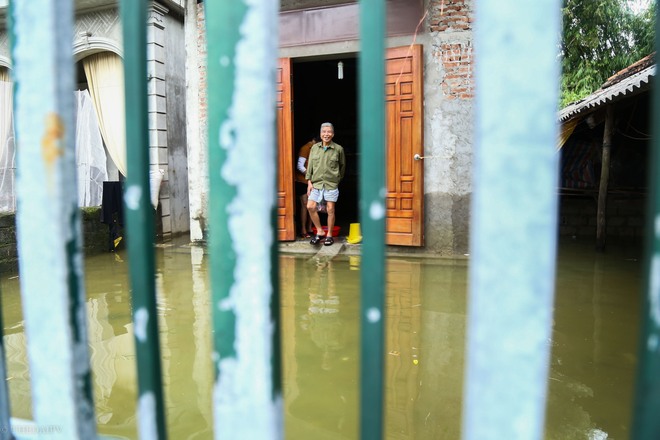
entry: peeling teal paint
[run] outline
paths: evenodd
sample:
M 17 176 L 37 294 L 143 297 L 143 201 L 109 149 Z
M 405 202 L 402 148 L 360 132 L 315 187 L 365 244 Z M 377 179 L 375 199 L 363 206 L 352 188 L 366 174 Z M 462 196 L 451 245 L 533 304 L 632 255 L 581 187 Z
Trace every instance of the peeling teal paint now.
M 138 384 L 138 426 L 141 439 L 164 440 L 167 436 L 158 326 L 155 282 L 153 209 L 149 199 L 149 180 L 147 74 L 147 1 L 121 0 L 120 6 L 124 42 L 131 42 L 124 45 L 124 61 L 126 129 L 127 172 L 124 196 L 127 251 L 130 262 L 130 278 L 133 308 L 133 319 L 136 326 L 136 345 Z M 138 337 L 138 329 L 143 333 Z
M 16 198 L 17 202 L 16 226 L 18 246 L 22 303 L 26 324 L 32 389 L 33 415 L 37 424 L 45 426 L 56 425 L 62 428 L 51 438 L 70 439 L 88 439 L 97 436 L 92 393 L 86 322 L 86 309 L 82 267 L 80 216 L 77 204 L 74 140 L 73 78 L 74 74 L 71 47 L 73 23 L 72 1 L 32 0 L 28 2 L 14 2 L 10 5 L 13 67 L 15 82 L 14 95 L 17 160 Z

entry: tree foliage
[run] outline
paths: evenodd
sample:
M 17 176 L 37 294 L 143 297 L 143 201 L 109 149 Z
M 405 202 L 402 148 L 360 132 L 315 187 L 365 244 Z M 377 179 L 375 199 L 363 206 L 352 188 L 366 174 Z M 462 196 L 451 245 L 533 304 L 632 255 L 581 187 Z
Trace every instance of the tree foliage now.
M 564 0 L 564 5 L 562 9 L 563 31 L 560 51 L 562 67 L 561 87 L 560 91 L 561 107 L 586 96 L 596 90 L 612 75 L 651 53 L 653 49 L 655 19 L 654 2 L 640 11 L 633 11 L 631 0 Z

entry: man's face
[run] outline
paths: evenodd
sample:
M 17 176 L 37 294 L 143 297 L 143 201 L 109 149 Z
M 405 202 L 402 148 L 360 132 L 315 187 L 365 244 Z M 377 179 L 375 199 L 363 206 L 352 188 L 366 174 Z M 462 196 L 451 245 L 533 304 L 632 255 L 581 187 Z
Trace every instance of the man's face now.
M 325 126 L 321 128 L 320 136 L 322 141 L 327 144 L 331 141 L 334 135 L 333 129 L 329 127 Z

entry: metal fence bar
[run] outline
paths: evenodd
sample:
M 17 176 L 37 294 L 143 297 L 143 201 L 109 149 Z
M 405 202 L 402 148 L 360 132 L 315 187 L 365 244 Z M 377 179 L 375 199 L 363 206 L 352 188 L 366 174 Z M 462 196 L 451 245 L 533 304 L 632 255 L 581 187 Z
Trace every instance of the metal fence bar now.
M 23 0 L 11 2 L 10 17 L 15 85 L 15 112 L 18 172 L 17 181 L 17 232 L 22 302 L 27 334 L 32 392 L 33 414 L 39 431 L 54 439 L 95 439 L 96 431 L 88 347 L 81 239 L 81 220 L 77 200 L 74 137 L 75 130 L 73 101 L 74 75 L 72 54 L 73 0 Z
M 161 364 L 154 273 L 154 212 L 150 201 L 148 137 L 147 60 L 146 46 L 147 0 L 122 0 L 120 5 L 123 29 L 126 124 L 127 172 L 124 192 L 125 218 L 128 256 L 130 261 L 129 271 L 132 293 L 132 302 L 137 361 L 138 385 L 138 426 L 140 439 L 167 439 L 161 371 Z
M 271 256 L 275 235 L 270 214 L 274 212 L 275 202 L 277 152 L 275 77 L 278 48 L 278 0 L 238 1 L 204 1 L 207 32 L 209 163 L 210 192 L 209 197 L 209 242 L 214 338 L 214 360 L 215 366 L 214 403 L 215 439 L 252 439 L 279 438 L 283 437 L 282 400 L 278 382 L 272 378 L 277 358 L 273 345 L 274 326 L 270 308 L 275 290 Z M 256 231 L 245 235 L 245 230 Z
M 639 346 L 639 360 L 637 373 L 636 394 L 633 415 L 632 439 L 641 440 L 660 438 L 660 373 L 660 89 L 656 83 L 652 91 L 652 108 L 651 125 L 653 132 L 651 143 L 649 178 L 649 194 L 648 198 L 644 269 L 646 273 L 642 296 L 643 305 Z M 656 6 L 655 48 L 660 48 L 660 11 Z
M 476 10 L 476 49 L 479 54 L 476 69 L 476 140 L 474 166 L 470 254 L 467 362 L 463 406 L 463 438 L 470 440 L 529 440 L 542 438 L 547 388 L 556 249 L 557 186 L 556 113 L 559 71 L 556 60 L 559 29 L 560 1 L 556 0 L 521 2 L 514 0 L 486 0 L 478 3 Z
M 360 221 L 363 235 L 361 273 L 361 334 L 360 439 L 383 439 L 383 385 L 385 365 L 384 357 L 385 309 L 385 202 L 385 151 L 386 147 L 385 132 L 385 49 L 386 9 L 385 0 L 360 0 L 360 33 L 361 49 L 359 61 L 359 143 L 362 158 L 369 158 L 360 162 Z

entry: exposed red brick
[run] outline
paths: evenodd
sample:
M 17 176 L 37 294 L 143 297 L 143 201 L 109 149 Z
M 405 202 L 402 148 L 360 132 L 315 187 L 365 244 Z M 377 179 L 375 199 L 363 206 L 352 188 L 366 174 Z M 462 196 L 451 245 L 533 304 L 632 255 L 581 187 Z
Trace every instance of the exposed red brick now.
M 429 3 L 429 20 L 428 18 L 429 30 L 432 32 L 443 32 L 449 30 L 471 30 L 473 19 L 473 0 L 431 0 Z

